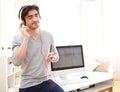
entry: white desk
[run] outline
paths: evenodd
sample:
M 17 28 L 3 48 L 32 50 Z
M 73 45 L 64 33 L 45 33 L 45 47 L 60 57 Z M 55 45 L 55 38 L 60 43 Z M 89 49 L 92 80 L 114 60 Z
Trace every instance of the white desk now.
M 80 82 L 78 82 L 66 84 L 60 84 L 60 85 L 64 90 L 66 92 L 71 92 L 69 91 L 78 92 L 96 92 L 109 88 L 113 86 L 113 75 L 111 73 L 101 72 L 81 72 L 80 71 L 80 77 L 81 75 L 85 75 L 88 76 L 89 80 L 88 78 L 88 81 L 78 83 Z M 78 91 L 77 90 L 87 86 L 89 86 L 90 85 L 95 85 L 95 86 L 84 90 Z M 79 73 L 72 73 L 72 74 L 68 76 L 77 75 L 79 74 Z

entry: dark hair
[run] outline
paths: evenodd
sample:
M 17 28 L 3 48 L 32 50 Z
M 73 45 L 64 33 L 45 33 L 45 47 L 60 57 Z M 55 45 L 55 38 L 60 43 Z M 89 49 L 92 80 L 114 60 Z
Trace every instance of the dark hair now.
M 37 5 L 24 5 L 24 7 L 23 5 L 19 11 L 19 15 L 18 13 L 19 20 L 20 19 L 24 22 L 24 26 L 25 24 L 26 26 L 25 17 L 28 13 L 29 11 L 35 9 L 38 13 L 40 17 L 39 8 Z

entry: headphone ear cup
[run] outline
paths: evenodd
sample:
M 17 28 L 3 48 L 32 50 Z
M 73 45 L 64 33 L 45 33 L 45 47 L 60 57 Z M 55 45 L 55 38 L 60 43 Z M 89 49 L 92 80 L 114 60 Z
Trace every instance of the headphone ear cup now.
M 25 24 L 24 20 L 23 22 L 22 22 L 24 26 Z
M 21 22 L 23 23 L 21 24 L 26 25 L 24 21 Z
M 22 20 L 21 23 L 21 24 L 25 26 L 25 24 Z
M 21 7 L 18 14 L 18 18 L 21 20 L 24 25 L 26 24 L 25 21 L 23 21 L 21 17 L 22 17 L 23 8 L 24 9 L 28 6 L 26 5 L 22 7 Z

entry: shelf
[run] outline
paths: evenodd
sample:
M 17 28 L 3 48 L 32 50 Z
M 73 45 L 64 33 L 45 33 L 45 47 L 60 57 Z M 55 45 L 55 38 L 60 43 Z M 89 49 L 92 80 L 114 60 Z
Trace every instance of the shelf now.
M 19 87 L 13 87 L 15 88 L 10 88 L 9 87 L 8 92 L 19 92 Z
M 11 58 L 9 57 L 7 60 L 8 65 L 7 63 L 8 68 L 8 72 L 7 70 L 8 74 L 7 73 L 8 77 L 17 73 L 21 71 L 21 67 L 17 67 L 13 65 Z
M 8 74 L 8 77 L 15 76 L 20 76 L 21 72 L 20 69 L 19 71 L 14 72 L 10 74 Z
M 112 87 L 114 82 L 112 81 L 114 80 L 109 80 L 111 81 L 107 81 L 96 84 L 95 86 L 85 90 L 79 92 L 97 92 L 105 89 L 110 88 Z
M 19 92 L 18 91 L 20 85 L 21 75 L 21 67 L 17 67 L 13 65 L 15 64 L 12 63 L 11 57 L 8 57 L 7 60 L 7 72 L 8 86 L 8 92 Z M 14 90 L 15 91 L 13 91 L 13 90 Z

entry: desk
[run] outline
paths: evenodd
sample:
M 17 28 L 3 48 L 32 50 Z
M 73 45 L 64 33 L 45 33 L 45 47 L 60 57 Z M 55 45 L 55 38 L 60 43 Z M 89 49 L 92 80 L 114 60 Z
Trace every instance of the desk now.
M 89 77 L 89 81 L 85 82 L 80 82 L 82 83 L 77 82 L 73 84 L 74 83 L 62 85 L 60 83 L 60 85 L 64 90 L 66 92 L 107 92 L 105 91 L 109 92 L 113 92 L 111 91 L 106 91 L 108 90 L 112 90 L 113 82 L 113 75 L 111 73 L 103 72 L 90 72 L 84 71 L 86 72 L 79 72 L 81 73 L 88 76 Z M 89 85 L 96 85 L 93 87 L 82 90 L 79 90 L 82 88 L 87 86 L 91 86 Z M 74 75 L 74 73 L 71 74 Z

